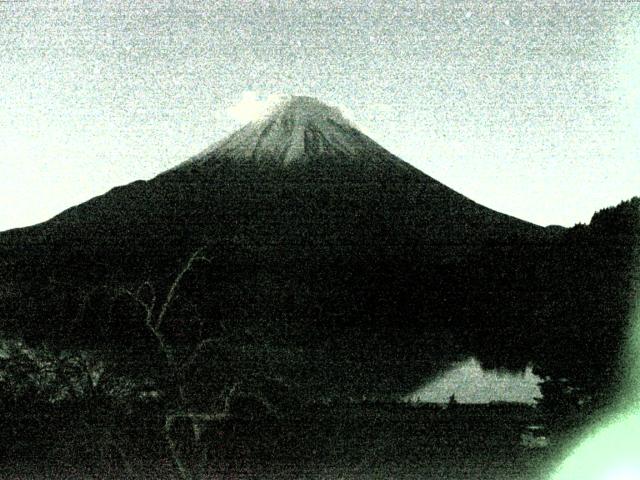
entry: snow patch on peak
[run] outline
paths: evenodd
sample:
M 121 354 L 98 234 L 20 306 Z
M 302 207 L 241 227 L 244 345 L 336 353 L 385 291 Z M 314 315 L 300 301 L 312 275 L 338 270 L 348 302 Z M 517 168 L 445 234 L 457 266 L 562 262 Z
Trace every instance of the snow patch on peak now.
M 266 117 L 249 123 L 239 130 L 216 145 L 209 151 L 220 157 L 243 162 L 249 161 L 261 164 L 271 164 L 288 165 L 296 163 L 308 163 L 321 158 L 337 157 L 341 158 L 379 150 L 378 145 L 361 133 L 346 119 L 338 108 L 329 106 L 314 98 L 305 96 L 292 96 L 273 107 L 270 114 Z
M 328 120 L 353 127 L 353 126 L 343 115 L 339 108 L 330 106 L 321 102 L 316 98 L 305 96 L 291 96 L 274 106 L 269 117 L 269 118 L 287 121 L 293 121 L 295 124 L 306 125 L 321 121 L 326 121 Z
M 403 163 L 357 129 L 341 112 L 339 108 L 327 105 L 317 99 L 306 96 L 290 96 L 274 105 L 268 115 L 250 122 L 240 129 L 211 147 L 189 160 L 186 164 L 205 164 L 211 159 L 215 159 L 215 164 L 224 163 L 249 164 L 278 167 L 296 165 L 348 163 L 352 165 L 365 165 L 370 169 L 377 165 L 384 170 L 391 164 L 399 165 Z
M 334 121 L 349 124 L 338 107 L 328 105 L 315 98 L 307 96 L 297 96 L 280 94 L 260 95 L 252 91 L 243 92 L 241 99 L 234 105 L 227 110 L 230 116 L 244 124 L 264 121 L 266 119 L 279 117 L 300 123 L 305 123 L 325 118 L 330 118 Z

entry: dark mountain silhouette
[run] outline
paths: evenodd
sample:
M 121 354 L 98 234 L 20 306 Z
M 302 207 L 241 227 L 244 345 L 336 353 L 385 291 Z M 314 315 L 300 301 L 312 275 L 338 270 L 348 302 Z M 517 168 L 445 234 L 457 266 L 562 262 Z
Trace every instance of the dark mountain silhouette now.
M 379 391 L 404 393 L 457 359 L 474 354 L 487 366 L 520 369 L 535 358 L 548 335 L 537 330 L 550 324 L 549 279 L 563 273 L 550 265 L 567 231 L 556 227 L 546 229 L 483 207 L 398 159 L 352 126 L 335 110 L 307 97 L 294 97 L 265 119 L 251 123 L 199 155 L 149 181 L 133 182 L 64 212 L 45 223 L 0 234 L 1 279 L 6 288 L 0 305 L 5 330 L 61 345 L 90 346 L 143 357 L 154 348 L 137 309 L 117 292 L 149 282 L 160 295 L 193 251 L 203 247 L 210 262 L 190 271 L 171 310 L 168 334 L 185 343 L 197 334 L 221 338 L 218 346 L 207 351 L 208 364 L 201 366 L 222 375 L 283 375 L 310 394 L 346 394 Z

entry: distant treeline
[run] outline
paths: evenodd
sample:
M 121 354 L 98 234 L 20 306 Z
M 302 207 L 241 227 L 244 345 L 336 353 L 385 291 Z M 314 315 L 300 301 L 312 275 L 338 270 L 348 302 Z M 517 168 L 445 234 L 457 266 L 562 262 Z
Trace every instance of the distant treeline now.
M 556 400 L 597 405 L 610 401 L 619 391 L 623 374 L 622 355 L 631 328 L 640 328 L 631 324 L 631 307 L 638 292 L 640 256 L 640 197 L 594 213 L 589 225 L 578 224 L 553 239 L 543 252 L 522 250 L 521 259 L 506 277 L 497 281 L 512 285 L 511 292 L 496 284 L 496 289 L 508 295 L 492 305 L 504 309 L 486 317 L 489 322 L 470 337 L 477 341 L 474 352 L 485 366 L 497 367 L 522 365 L 527 362 L 533 363 L 535 373 L 547 380 L 543 386 L 543 394 Z

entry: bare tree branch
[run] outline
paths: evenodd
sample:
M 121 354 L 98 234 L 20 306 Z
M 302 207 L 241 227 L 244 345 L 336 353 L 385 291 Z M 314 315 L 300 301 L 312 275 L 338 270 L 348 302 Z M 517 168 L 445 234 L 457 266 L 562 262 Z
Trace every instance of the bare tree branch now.
M 164 356 L 171 367 L 175 367 L 175 356 L 172 350 L 168 345 L 164 336 L 160 330 L 156 326 L 156 322 L 153 321 L 153 310 L 155 306 L 156 298 L 155 293 L 154 293 L 150 304 L 141 299 L 138 294 L 141 290 L 141 287 L 147 284 L 150 286 L 153 293 L 153 288 L 148 281 L 138 288 L 135 294 L 127 289 L 123 289 L 122 291 L 129 296 L 141 306 L 142 306 L 145 311 L 145 324 L 157 340 L 159 349 Z
M 160 352 L 164 355 L 166 361 L 172 373 L 172 381 L 177 392 L 175 409 L 165 415 L 164 434 L 177 469 L 183 480 L 193 480 L 198 474 L 182 459 L 178 444 L 173 435 L 173 429 L 176 421 L 180 419 L 188 419 L 191 423 L 191 427 L 196 444 L 202 450 L 201 467 L 205 467 L 207 459 L 206 446 L 201 445 L 202 432 L 206 423 L 223 421 L 231 417 L 231 403 L 240 383 L 234 383 L 224 395 L 224 409 L 220 412 L 194 412 L 189 410 L 186 392 L 186 379 L 184 370 L 193 364 L 201 353 L 210 345 L 216 343 L 219 339 L 211 338 L 200 340 L 180 363 L 173 348 L 167 341 L 162 331 L 162 327 L 168 312 L 176 296 L 184 277 L 193 267 L 196 262 L 201 261 L 210 263 L 209 259 L 203 255 L 203 248 L 199 248 L 190 257 L 175 277 L 157 314 L 156 304 L 157 300 L 155 289 L 149 280 L 140 285 L 134 294 L 129 290 L 123 291 L 144 309 L 145 315 L 144 323 L 157 340 Z M 143 297 L 143 291 L 146 287 L 151 293 L 151 299 L 146 301 Z M 220 324 L 223 329 L 226 325 Z
M 210 260 L 202 254 L 204 247 L 201 247 L 193 253 L 183 268 L 178 274 L 172 283 L 164 303 L 162 304 L 160 312 L 155 323 L 155 327 L 156 329 L 160 328 L 170 305 L 184 276 L 193 266 L 196 261 L 202 261 L 210 263 Z
M 131 298 L 137 303 L 142 306 L 145 311 L 146 316 L 144 320 L 148 327 L 150 322 L 153 314 L 153 304 L 151 305 L 142 300 L 138 295 L 139 289 L 137 290 L 135 294 L 129 290 L 124 288 L 119 290 Z M 155 302 L 155 296 L 154 299 Z
M 215 338 L 207 338 L 207 339 L 200 341 L 194 348 L 192 352 L 179 366 L 180 369 L 183 370 L 187 368 L 193 364 L 197 359 L 200 354 L 210 345 L 215 343 L 219 340 Z
M 168 444 L 174 461 L 181 477 L 185 480 L 192 480 L 193 477 L 188 466 L 184 463 L 178 450 L 178 446 L 176 441 L 172 435 L 172 429 L 175 422 L 181 416 L 173 415 L 167 415 L 165 418 L 164 431 L 165 437 Z

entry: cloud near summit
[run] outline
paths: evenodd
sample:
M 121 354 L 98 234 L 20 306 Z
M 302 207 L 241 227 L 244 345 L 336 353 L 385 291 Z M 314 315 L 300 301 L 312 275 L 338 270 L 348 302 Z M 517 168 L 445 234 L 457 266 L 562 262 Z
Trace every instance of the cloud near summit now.
M 248 90 L 243 92 L 239 100 L 226 110 L 230 118 L 241 123 L 246 123 L 263 119 L 273 112 L 279 105 L 291 99 L 294 95 L 281 93 L 263 94 L 252 90 Z M 323 99 L 318 100 L 324 102 L 329 106 L 336 109 L 352 126 L 358 125 L 361 130 L 368 134 L 367 129 L 355 121 L 355 114 L 350 108 L 343 104 L 335 102 L 327 102 Z M 379 106 L 380 104 L 374 104 Z
M 261 119 L 269 115 L 277 105 L 287 100 L 290 96 L 282 94 L 274 94 L 264 95 L 254 91 L 244 91 L 239 101 L 235 104 L 227 109 L 229 116 L 235 120 L 244 123 Z

